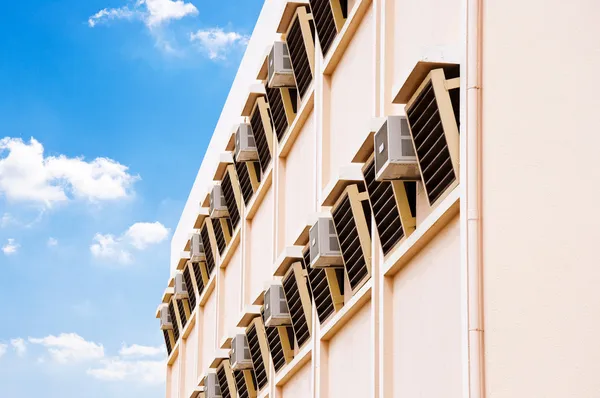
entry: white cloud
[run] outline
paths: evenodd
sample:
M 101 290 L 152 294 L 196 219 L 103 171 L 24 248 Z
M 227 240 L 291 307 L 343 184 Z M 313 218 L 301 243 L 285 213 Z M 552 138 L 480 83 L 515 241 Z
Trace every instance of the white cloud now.
M 10 341 L 12 348 L 16 351 L 17 355 L 21 357 L 25 355 L 27 348 L 25 340 L 21 338 L 15 338 L 17 339 L 13 339 Z
M 4 213 L 2 216 L 1 220 L 0 218 L 0 228 L 4 228 L 14 223 L 15 223 L 15 221 L 13 217 L 10 213 Z
M 1 358 L 6 354 L 7 350 L 7 345 L 5 344 L 0 343 L 0 358 Z
M 50 237 L 47 242 L 47 246 L 50 247 L 54 247 L 58 245 L 58 240 L 52 237 Z
M 104 349 L 103 345 L 87 341 L 82 337 L 74 333 L 67 334 L 63 333 L 58 336 L 51 335 L 43 338 L 29 338 L 29 343 L 41 345 L 46 348 L 51 358 L 57 363 L 64 364 L 75 362 L 80 362 L 100 359 L 104 358 Z
M 168 237 L 170 230 L 159 222 L 149 223 L 140 222 L 134 224 L 125 231 L 121 236 L 117 237 L 111 234 L 103 234 L 97 233 L 94 237 L 94 242 L 90 247 L 90 251 L 94 257 L 109 260 L 113 260 L 120 264 L 130 264 L 133 260 L 132 249 L 142 250 L 151 245 L 157 244 L 163 241 Z
M 209 58 L 214 60 L 221 59 L 219 60 L 225 59 L 230 51 L 235 48 L 243 47 L 248 44 L 249 37 L 236 32 L 226 32 L 217 27 L 205 30 L 199 30 L 195 33 L 190 33 L 190 40 L 193 42 L 197 42 L 202 50 L 206 52 Z
M 137 0 L 133 7 L 126 6 L 119 8 L 106 8 L 96 13 L 88 19 L 88 25 L 93 28 L 99 23 L 110 20 L 121 19 L 140 19 L 151 29 L 162 24 L 167 23 L 172 20 L 178 20 L 188 16 L 198 15 L 198 9 L 191 3 L 180 0 Z
M 6 243 L 2 248 L 3 253 L 8 256 L 9 255 L 11 255 L 16 254 L 20 246 L 18 243 L 16 243 L 15 239 L 9 238 Z
M 45 157 L 43 145 L 33 138 L 27 143 L 19 138 L 6 137 L 0 140 L 0 194 L 4 194 L 7 199 L 13 201 L 25 201 L 44 204 L 48 207 L 55 203 L 67 201 L 72 198 L 83 199 L 93 202 L 125 198 L 129 196 L 133 185 L 139 178 L 128 173 L 129 168 L 109 158 L 97 158 L 89 162 L 80 157 L 70 158 L 63 155 Z
M 148 361 L 126 361 L 119 358 L 114 358 L 101 361 L 101 367 L 91 368 L 87 370 L 87 374 L 95 378 L 106 381 L 132 381 L 147 384 L 161 384 L 165 382 L 166 370 L 166 360 Z
M 120 351 L 119 350 L 119 355 L 123 357 L 141 357 L 156 356 L 161 355 L 165 353 L 164 347 L 160 346 L 156 347 L 133 344 L 133 345 L 129 346 L 123 345 Z

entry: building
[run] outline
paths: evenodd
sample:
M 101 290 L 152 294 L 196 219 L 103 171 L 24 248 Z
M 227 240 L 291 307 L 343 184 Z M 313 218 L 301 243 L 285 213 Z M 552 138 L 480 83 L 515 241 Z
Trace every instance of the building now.
M 600 260 L 595 245 L 600 216 L 597 204 L 600 170 L 596 160 L 600 136 L 595 134 L 600 82 L 596 75 L 600 60 L 597 20 L 600 5 L 597 1 L 435 0 L 317 0 L 293 2 L 266 0 L 171 244 L 171 276 L 156 315 L 162 319 L 168 351 L 167 398 L 211 397 L 217 383 L 223 397 L 495 397 L 600 397 L 598 372 L 600 319 Z M 293 71 L 292 78 L 282 73 L 269 80 L 268 55 L 276 40 L 287 42 Z M 258 150 L 236 153 L 235 134 L 241 123 L 249 123 Z M 416 161 L 372 164 L 374 156 L 408 159 L 416 148 Z M 290 308 L 290 318 L 276 316 L 281 298 Z M 374 142 L 385 125 L 390 139 Z M 317 222 L 319 238 L 311 236 L 310 228 Z M 291 86 L 269 88 L 266 80 Z M 209 199 L 216 183 L 213 210 Z

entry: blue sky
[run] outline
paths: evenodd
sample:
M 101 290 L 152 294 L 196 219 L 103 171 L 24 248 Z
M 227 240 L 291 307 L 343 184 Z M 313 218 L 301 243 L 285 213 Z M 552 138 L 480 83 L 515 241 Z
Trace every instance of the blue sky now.
M 4 4 L 0 20 L 0 299 L 4 303 L 0 325 L 0 398 L 28 398 L 39 395 L 48 398 L 164 397 L 164 350 L 154 313 L 168 277 L 169 242 L 196 174 L 263 2 L 259 0 L 222 0 L 214 2 L 159 0 L 34 0 Z

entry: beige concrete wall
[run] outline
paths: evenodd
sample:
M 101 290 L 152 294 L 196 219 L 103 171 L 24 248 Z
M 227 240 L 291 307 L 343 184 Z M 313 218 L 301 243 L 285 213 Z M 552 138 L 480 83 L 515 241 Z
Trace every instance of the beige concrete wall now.
M 458 216 L 426 246 L 423 251 L 396 275 L 393 280 L 393 349 L 393 397 L 436 397 L 457 398 L 461 397 L 461 309 L 460 256 L 460 227 Z
M 179 398 L 180 391 L 179 386 L 179 380 L 180 370 L 179 361 L 176 361 L 172 366 L 168 367 L 167 372 L 167 398 Z
M 237 321 L 241 306 L 241 279 L 242 253 L 241 246 L 238 246 L 229 263 L 226 269 L 222 270 L 221 278 L 219 280 L 219 314 L 218 318 L 219 324 L 218 339 L 219 343 L 225 337 L 231 334 L 231 330 L 236 327 Z
M 202 307 L 202 316 L 201 320 L 202 330 L 200 350 L 199 371 L 199 375 L 205 374 L 208 369 L 208 366 L 215 356 L 216 345 L 217 347 L 215 332 L 216 334 L 216 324 L 217 320 L 216 315 L 216 294 L 212 293 L 208 299 L 204 307 Z
M 265 282 L 271 279 L 272 274 L 273 254 L 273 215 L 274 213 L 273 190 L 272 186 L 265 195 L 260 207 L 251 222 L 249 251 L 250 261 L 246 266 L 248 278 L 246 282 L 248 294 L 245 299 L 245 304 L 251 304 L 253 301 L 265 287 Z
M 485 0 L 483 10 L 483 181 L 483 257 L 485 284 L 485 327 L 487 391 L 490 398 L 525 396 L 554 398 L 563 397 L 596 397 L 600 395 L 600 380 L 597 376 L 600 350 L 597 340 L 600 330 L 599 256 L 596 239 L 600 216 L 597 204 L 600 176 L 597 149 L 600 139 L 597 130 L 600 81 L 596 77 L 600 62 L 597 17 L 600 13 L 600 2 L 591 0 L 576 0 L 569 2 L 531 0 L 527 2 Z
M 282 394 L 282 398 L 303 398 L 307 397 L 312 396 L 311 382 L 312 370 L 309 362 L 301 368 L 293 377 L 293 378 L 286 383 L 281 390 Z
M 179 361 L 185 362 L 184 369 L 185 397 L 189 397 L 197 385 L 198 377 L 197 371 L 198 363 L 198 345 L 199 333 L 194 324 L 188 337 L 185 341 L 185 351 Z

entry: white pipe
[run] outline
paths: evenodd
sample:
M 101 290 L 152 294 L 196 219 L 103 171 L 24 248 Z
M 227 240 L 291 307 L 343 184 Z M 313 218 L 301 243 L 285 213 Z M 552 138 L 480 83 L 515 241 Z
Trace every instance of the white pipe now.
M 481 16 L 482 0 L 467 0 L 466 75 L 466 159 L 466 204 L 467 214 L 466 235 L 467 253 L 466 257 L 467 277 L 468 344 L 468 398 L 485 398 L 484 348 L 482 260 L 481 219 L 481 179 L 480 175 L 481 165 L 481 148 L 480 144 L 481 132 L 481 82 L 482 68 L 481 64 L 482 34 L 482 20 Z

